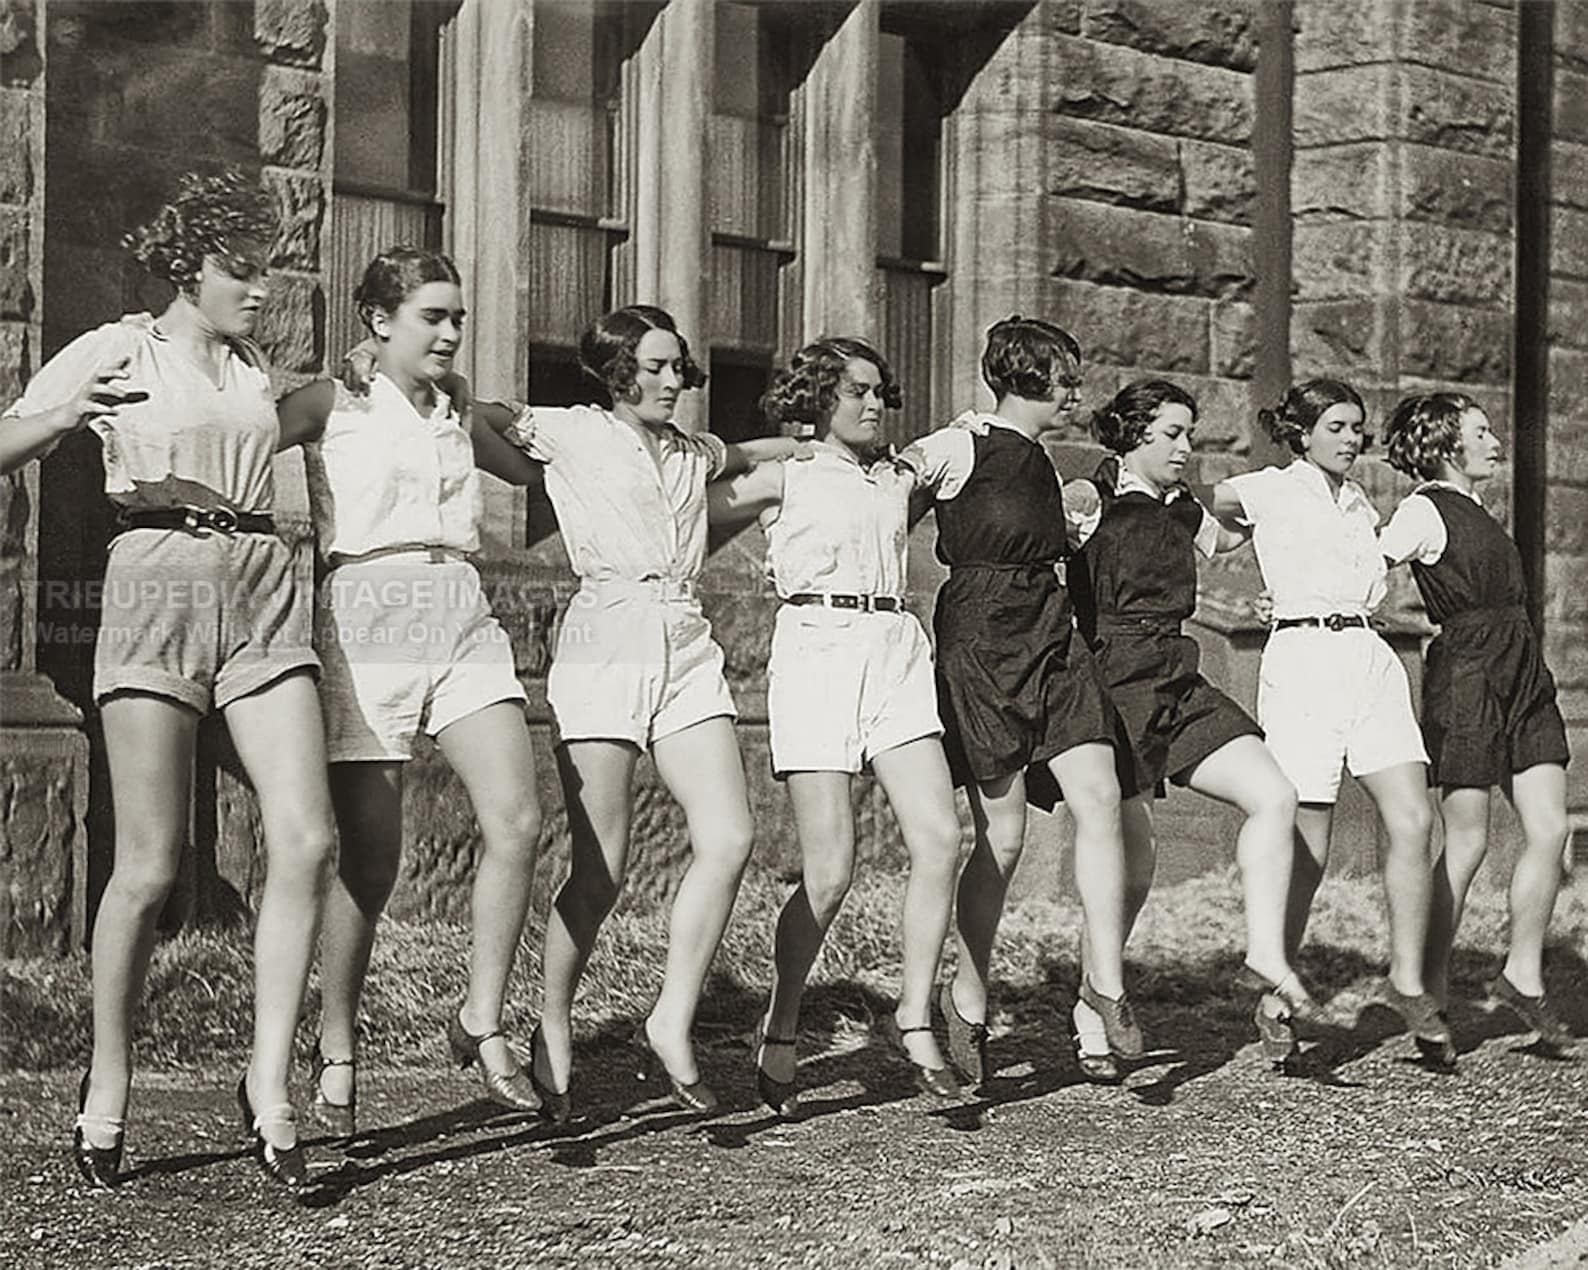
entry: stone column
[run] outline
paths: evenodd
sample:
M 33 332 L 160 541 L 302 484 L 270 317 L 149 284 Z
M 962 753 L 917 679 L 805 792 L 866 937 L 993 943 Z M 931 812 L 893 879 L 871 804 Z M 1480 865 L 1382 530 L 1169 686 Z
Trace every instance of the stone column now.
M 858 0 L 820 50 L 797 98 L 802 114 L 802 207 L 799 253 L 804 278 L 801 339 L 828 332 L 855 333 L 875 340 L 881 336 L 881 309 L 877 269 L 876 152 L 874 128 L 877 90 L 879 7 L 877 0 Z

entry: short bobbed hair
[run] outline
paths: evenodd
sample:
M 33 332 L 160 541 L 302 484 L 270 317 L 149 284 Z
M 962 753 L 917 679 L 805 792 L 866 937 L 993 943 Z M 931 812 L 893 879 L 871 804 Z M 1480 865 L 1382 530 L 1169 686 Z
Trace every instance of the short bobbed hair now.
M 205 256 L 229 257 L 242 242 L 249 239 L 272 248 L 281 227 L 278 202 L 255 181 L 234 168 L 213 176 L 191 171 L 180 179 L 176 195 L 149 220 L 126 234 L 121 243 L 149 273 L 186 292 L 198 286 Z
M 788 369 L 778 372 L 761 401 L 761 407 L 768 420 L 782 429 L 823 431 L 837 404 L 839 383 L 848 364 L 855 359 L 867 360 L 876 367 L 881 377 L 880 399 L 885 407 L 897 410 L 903 403 L 902 391 L 886 358 L 870 344 L 856 337 L 838 336 L 821 338 L 805 345 L 795 353 Z
M 1473 398 L 1461 392 L 1446 391 L 1406 396 L 1397 404 L 1385 426 L 1386 455 L 1391 465 L 1405 474 L 1427 480 L 1438 479 L 1444 463 L 1455 461 L 1461 449 L 1461 418 L 1468 410 L 1481 409 Z
M 446 282 L 461 286 L 461 276 L 451 259 L 442 252 L 398 245 L 386 249 L 369 261 L 353 297 L 361 321 L 366 328 L 371 328 L 373 312 L 378 309 L 390 314 L 395 312 L 409 295 L 428 282 Z
M 1160 408 L 1167 404 L 1177 404 L 1188 409 L 1194 424 L 1198 416 L 1197 402 L 1191 394 L 1177 385 L 1161 379 L 1135 380 L 1122 389 L 1102 408 L 1094 412 L 1092 421 L 1094 433 L 1101 444 L 1116 454 L 1126 455 L 1144 443 Z
M 662 330 L 677 336 L 683 362 L 682 381 L 685 389 L 700 388 L 706 381 L 706 375 L 692 358 L 687 341 L 679 331 L 673 317 L 663 309 L 649 305 L 637 304 L 623 307 L 603 315 L 580 337 L 578 360 L 581 370 L 604 389 L 613 404 L 628 399 L 634 391 L 638 372 L 637 349 L 645 334 L 652 330 Z
M 1334 406 L 1348 403 L 1357 407 L 1366 419 L 1366 408 L 1362 398 L 1355 388 L 1340 379 L 1314 378 L 1294 385 L 1275 408 L 1259 410 L 1257 419 L 1269 437 L 1298 455 L 1304 452 L 1303 441 L 1312 431 L 1320 417 Z M 1367 448 L 1372 439 L 1365 437 L 1363 448 Z
M 1078 367 L 1081 360 L 1080 346 L 1073 336 L 1055 324 L 1042 319 L 1012 315 L 989 328 L 981 365 L 984 380 L 996 397 L 1015 396 L 1029 400 L 1049 401 L 1055 398 L 1055 370 L 1062 366 Z

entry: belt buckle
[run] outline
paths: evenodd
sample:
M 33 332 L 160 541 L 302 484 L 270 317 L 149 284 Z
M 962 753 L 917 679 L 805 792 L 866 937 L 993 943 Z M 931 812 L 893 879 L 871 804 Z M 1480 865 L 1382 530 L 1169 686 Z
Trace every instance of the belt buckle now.
M 1322 620 L 1322 624 L 1331 631 L 1337 633 L 1344 629 L 1346 622 L 1345 616 L 1339 613 L 1331 613 Z
M 861 597 L 841 594 L 829 594 L 828 599 L 828 604 L 831 608 L 854 610 L 861 608 Z
M 857 606 L 860 611 L 868 613 L 874 611 L 875 607 L 873 597 L 867 594 L 857 595 Z

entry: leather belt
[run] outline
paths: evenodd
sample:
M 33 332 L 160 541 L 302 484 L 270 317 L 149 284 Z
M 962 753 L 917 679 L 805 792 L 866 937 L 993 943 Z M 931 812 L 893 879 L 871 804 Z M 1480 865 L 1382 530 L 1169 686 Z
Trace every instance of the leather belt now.
M 1370 625 L 1367 618 L 1361 615 L 1334 613 L 1325 616 L 1313 616 L 1282 618 L 1275 619 L 1272 629 L 1277 630 L 1299 627 L 1315 627 L 1337 632 L 1347 628 L 1366 628 Z
M 819 605 L 836 609 L 854 610 L 864 612 L 898 612 L 904 610 L 905 604 L 902 597 L 833 593 L 799 593 L 784 597 L 784 602 L 793 605 Z
M 275 534 L 274 518 L 268 513 L 238 512 L 224 507 L 206 508 L 191 506 L 127 509 L 119 514 L 119 524 L 126 529 L 148 528 L 181 530 L 195 535 L 210 531 L 226 534 Z

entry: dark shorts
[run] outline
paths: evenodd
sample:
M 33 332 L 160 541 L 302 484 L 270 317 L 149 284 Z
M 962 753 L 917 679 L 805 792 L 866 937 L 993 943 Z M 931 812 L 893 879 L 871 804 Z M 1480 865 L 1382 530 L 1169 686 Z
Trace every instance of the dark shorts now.
M 1183 787 L 1203 760 L 1240 736 L 1262 737 L 1262 730 L 1241 707 L 1199 674 L 1199 649 L 1193 639 L 1170 631 L 1144 632 L 1105 630 L 1098 638 L 1094 651 L 1111 698 L 1123 721 L 1131 783 L 1138 792 L 1152 791 L 1163 798 L 1166 778 Z
M 1429 783 L 1437 786 L 1486 788 L 1506 783 L 1512 774 L 1540 764 L 1567 765 L 1570 755 L 1564 723 L 1557 704 L 1554 679 L 1543 661 L 1533 629 L 1519 610 L 1516 616 L 1478 623 L 1450 624 L 1428 648 L 1423 689 L 1422 729 L 1430 759 Z
M 939 592 L 935 614 L 937 707 L 944 727 L 944 746 L 956 786 L 985 783 L 1025 771 L 1027 801 L 1049 811 L 1063 797 L 1046 763 L 1052 758 L 1087 742 L 1117 745 L 1122 729 L 1092 654 L 1074 628 L 1069 597 L 1050 569 L 1021 571 L 955 569 Z

